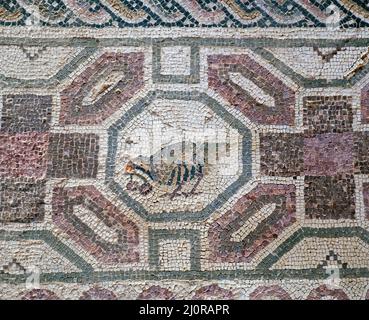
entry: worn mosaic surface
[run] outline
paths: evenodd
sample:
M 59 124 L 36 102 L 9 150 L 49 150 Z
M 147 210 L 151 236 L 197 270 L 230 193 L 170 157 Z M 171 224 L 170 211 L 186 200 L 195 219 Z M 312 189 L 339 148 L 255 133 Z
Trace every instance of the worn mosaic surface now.
M 2 0 L 0 7 L 0 299 L 369 299 L 369 30 L 369 6 L 366 0 L 262 0 L 250 1 L 228 0 L 141 0 Z

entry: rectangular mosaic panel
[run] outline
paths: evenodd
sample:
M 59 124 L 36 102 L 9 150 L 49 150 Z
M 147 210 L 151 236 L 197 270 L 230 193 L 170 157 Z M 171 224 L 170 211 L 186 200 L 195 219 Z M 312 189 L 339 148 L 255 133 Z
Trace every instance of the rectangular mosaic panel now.
M 369 103 L 369 7 L 362 1 L 242 1 L 225 0 L 125 1 L 108 0 L 84 1 L 12 1 L 0 1 L 0 299 L 369 299 Z

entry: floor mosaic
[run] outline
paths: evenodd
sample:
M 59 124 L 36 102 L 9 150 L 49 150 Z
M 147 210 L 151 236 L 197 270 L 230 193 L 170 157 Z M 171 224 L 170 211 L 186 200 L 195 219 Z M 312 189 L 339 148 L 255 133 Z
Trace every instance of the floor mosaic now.
M 220 0 L 133 1 L 129 0 L 6 0 L 0 5 L 0 299 L 312 299 L 369 299 L 369 32 L 369 7 L 365 1 L 353 0 L 258 0 L 254 1 Z

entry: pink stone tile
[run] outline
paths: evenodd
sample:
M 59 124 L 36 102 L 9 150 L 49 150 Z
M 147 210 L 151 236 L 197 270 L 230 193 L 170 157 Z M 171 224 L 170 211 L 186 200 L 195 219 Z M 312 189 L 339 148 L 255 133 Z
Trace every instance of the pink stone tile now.
M 353 170 L 353 138 L 352 133 L 330 133 L 326 134 L 320 134 L 313 137 L 305 137 L 304 142 L 304 171 L 305 175 L 316 176 L 332 176 L 341 173 L 351 173 Z

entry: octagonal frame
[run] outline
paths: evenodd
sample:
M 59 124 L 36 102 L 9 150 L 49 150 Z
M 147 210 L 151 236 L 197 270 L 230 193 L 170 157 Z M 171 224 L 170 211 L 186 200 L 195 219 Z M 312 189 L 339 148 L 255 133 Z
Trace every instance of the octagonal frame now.
M 114 193 L 129 207 L 141 217 L 147 221 L 151 222 L 186 221 L 201 221 L 210 216 L 213 212 L 219 208 L 246 183 L 252 179 L 252 155 L 251 151 L 252 137 L 250 129 L 244 125 L 241 121 L 228 112 L 220 103 L 203 92 L 195 91 L 188 92 L 155 90 L 149 92 L 146 96 L 139 101 L 108 129 L 108 150 L 106 164 L 106 171 L 105 182 L 110 189 Z M 170 100 L 196 101 L 202 103 L 238 131 L 242 138 L 242 171 L 238 179 L 231 184 L 214 199 L 201 210 L 194 212 L 183 211 L 171 212 L 164 212 L 153 214 L 147 211 L 141 203 L 131 197 L 114 178 L 116 156 L 117 152 L 119 132 L 125 128 L 130 122 L 145 110 L 151 103 L 157 99 Z

